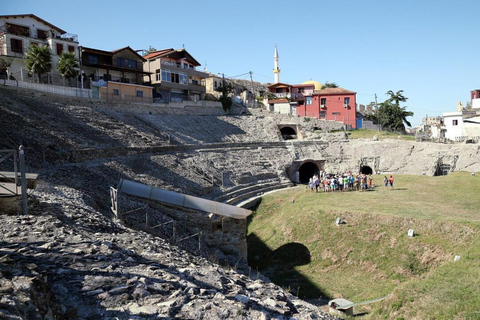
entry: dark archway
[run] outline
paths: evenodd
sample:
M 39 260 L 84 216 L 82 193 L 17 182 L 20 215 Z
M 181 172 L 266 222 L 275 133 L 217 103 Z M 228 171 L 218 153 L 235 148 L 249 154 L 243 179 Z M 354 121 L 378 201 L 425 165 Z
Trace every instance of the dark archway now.
M 360 168 L 360 172 L 364 174 L 369 175 L 373 174 L 373 171 L 371 167 L 369 166 L 363 166 Z
M 314 174 L 318 174 L 319 172 L 319 168 L 315 163 L 309 162 L 305 162 L 307 163 L 302 164 L 299 169 L 299 179 L 300 183 L 308 183 L 309 179 L 309 178 L 313 177 Z
M 280 130 L 282 136 L 284 140 L 296 139 L 297 138 L 297 134 L 295 130 L 291 127 L 282 127 Z

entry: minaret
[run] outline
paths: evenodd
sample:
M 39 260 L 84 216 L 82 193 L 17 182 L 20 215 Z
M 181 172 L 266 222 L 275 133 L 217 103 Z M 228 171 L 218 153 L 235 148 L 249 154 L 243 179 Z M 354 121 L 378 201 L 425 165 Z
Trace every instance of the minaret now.
M 279 75 L 280 71 L 278 63 L 278 54 L 277 47 L 275 44 L 274 61 L 274 67 L 273 71 L 274 73 L 274 83 L 279 83 Z

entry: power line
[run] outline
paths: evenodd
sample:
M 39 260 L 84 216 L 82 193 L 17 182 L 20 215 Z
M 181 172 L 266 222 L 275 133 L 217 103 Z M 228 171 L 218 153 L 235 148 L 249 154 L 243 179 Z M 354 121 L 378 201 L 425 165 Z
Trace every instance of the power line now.
M 250 74 L 250 72 L 247 72 L 239 75 L 233 76 L 225 76 L 228 78 L 234 78 Z

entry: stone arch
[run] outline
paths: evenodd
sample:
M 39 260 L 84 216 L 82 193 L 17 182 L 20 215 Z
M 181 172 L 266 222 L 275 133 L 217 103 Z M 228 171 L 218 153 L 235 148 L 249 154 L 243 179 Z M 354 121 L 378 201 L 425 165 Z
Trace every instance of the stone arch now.
M 280 128 L 280 130 L 282 137 L 284 140 L 297 139 L 297 134 L 296 130 L 292 127 L 288 126 L 284 126 Z
M 306 162 L 302 164 L 298 170 L 299 174 L 299 179 L 300 183 L 308 183 L 310 177 L 311 178 L 314 174 L 318 174 L 320 170 L 317 164 L 316 164 L 312 162 Z
M 306 160 L 295 161 L 288 167 L 286 169 L 286 175 L 292 182 L 297 183 L 307 183 L 309 179 L 314 174 L 318 174 L 324 168 L 325 160 L 304 159 Z
M 364 174 L 369 175 L 373 174 L 373 171 L 371 167 L 367 165 L 365 165 L 360 167 L 360 172 Z

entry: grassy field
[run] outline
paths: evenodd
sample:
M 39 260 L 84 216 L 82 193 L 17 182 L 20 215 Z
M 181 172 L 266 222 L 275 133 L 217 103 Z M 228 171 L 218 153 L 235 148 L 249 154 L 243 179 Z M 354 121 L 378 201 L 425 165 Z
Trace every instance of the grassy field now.
M 480 175 L 473 176 L 469 173 L 460 172 L 438 177 L 401 175 L 395 176 L 394 188 L 379 186 L 365 192 L 312 193 L 302 186 L 266 195 L 252 216 L 248 229 L 249 265 L 273 279 L 271 280 L 303 298 L 321 298 L 325 302 L 333 298 L 343 297 L 355 303 L 387 296 L 383 301 L 355 308 L 356 318 L 369 319 L 480 319 L 480 259 L 480 211 Z M 381 184 L 384 176 L 374 176 L 374 184 Z M 407 235 L 409 228 L 416 232 L 414 238 Z M 336 225 L 336 218 L 340 218 L 344 223 Z M 459 260 L 454 263 L 454 256 L 460 256 Z

